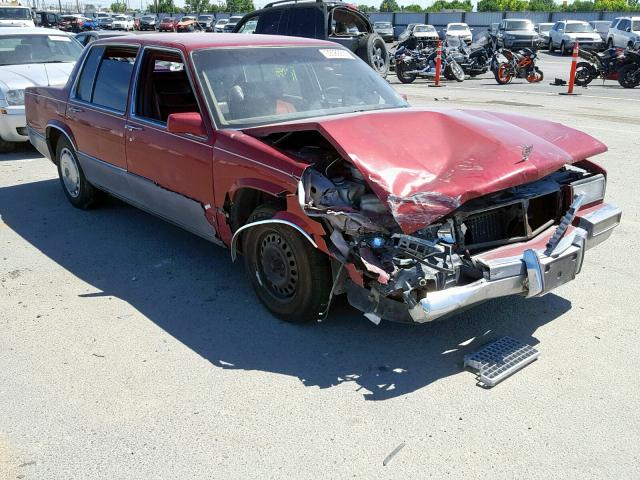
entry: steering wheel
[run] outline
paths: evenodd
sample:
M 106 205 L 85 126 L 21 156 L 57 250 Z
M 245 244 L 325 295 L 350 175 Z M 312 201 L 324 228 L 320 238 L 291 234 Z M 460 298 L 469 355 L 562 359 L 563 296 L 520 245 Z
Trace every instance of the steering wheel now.
M 346 97 L 345 93 L 343 89 L 337 86 L 331 86 L 326 88 L 322 90 L 323 99 L 323 103 L 331 105 L 335 105 L 344 106 L 346 103 Z

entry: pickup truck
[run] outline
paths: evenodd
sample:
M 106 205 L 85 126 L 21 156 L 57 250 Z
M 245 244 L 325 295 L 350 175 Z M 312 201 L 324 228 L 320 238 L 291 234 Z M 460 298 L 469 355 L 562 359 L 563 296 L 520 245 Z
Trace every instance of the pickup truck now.
M 72 205 L 83 210 L 97 205 L 106 192 L 229 249 L 234 260 L 241 253 L 248 279 L 261 302 L 276 316 L 293 322 L 314 322 L 325 318 L 334 296 L 346 293 L 348 301 L 376 325 L 383 319 L 418 324 L 442 318 L 485 300 L 512 295 L 538 297 L 577 277 L 588 249 L 604 241 L 620 222 L 621 210 L 605 202 L 606 172 L 589 158 L 607 150 L 603 144 L 588 135 L 556 123 L 509 113 L 412 108 L 391 86 L 347 48 L 325 40 L 267 35 L 216 35 L 197 33 L 188 35 L 165 34 L 116 37 L 88 44 L 65 87 L 27 87 L 25 97 L 29 138 L 36 148 L 56 165 L 63 193 Z

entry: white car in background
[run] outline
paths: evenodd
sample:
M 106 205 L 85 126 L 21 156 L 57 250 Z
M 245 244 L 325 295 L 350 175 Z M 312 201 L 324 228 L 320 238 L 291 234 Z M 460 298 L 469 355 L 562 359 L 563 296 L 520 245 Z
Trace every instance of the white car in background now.
M 134 29 L 134 21 L 132 16 L 119 15 L 114 17 L 111 27 L 114 30 L 126 30 L 126 31 Z
M 431 43 L 431 42 L 435 43 L 439 40 L 439 36 L 436 29 L 433 25 L 421 24 L 416 24 L 413 29 L 413 34 L 420 42 Z
M 558 21 L 550 31 L 549 52 L 553 52 L 556 48 L 560 49 L 561 56 L 571 52 L 577 40 L 580 48 L 585 48 L 595 50 L 601 49 L 604 44 L 598 32 L 588 23 L 584 21 L 570 20 Z
M 607 47 L 613 47 L 624 48 L 631 47 L 640 40 L 640 17 L 618 17 L 612 22 L 607 35 Z
M 4 27 L 8 26 L 21 27 L 35 27 L 30 7 L 15 5 L 0 5 L 0 26 Z
M 214 32 L 216 32 L 220 33 L 224 31 L 224 27 L 228 22 L 230 20 L 226 19 L 220 19 L 216 21 L 214 28 Z
M 48 86 L 65 84 L 74 66 L 82 51 L 82 46 L 70 35 L 60 31 L 41 28 L 5 27 L 0 29 L 0 152 L 11 151 L 17 142 L 26 142 L 28 138 L 25 115 L 24 98 L 24 88 L 32 86 Z
M 472 29 L 465 23 L 449 23 L 446 28 L 444 32 L 445 36 L 453 37 L 457 37 L 461 40 L 468 44 L 472 44 Z

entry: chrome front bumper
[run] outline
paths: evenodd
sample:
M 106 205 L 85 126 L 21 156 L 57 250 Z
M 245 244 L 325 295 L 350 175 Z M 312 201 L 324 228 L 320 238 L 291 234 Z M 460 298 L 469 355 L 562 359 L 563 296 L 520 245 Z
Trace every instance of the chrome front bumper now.
M 419 323 L 429 322 L 490 299 L 519 294 L 528 298 L 542 296 L 559 286 L 574 279 L 581 269 L 585 251 L 607 239 L 620 221 L 622 210 L 610 204 L 605 204 L 583 215 L 576 215 L 577 227 L 567 232 L 553 252 L 547 254 L 544 249 L 525 249 L 521 255 L 487 260 L 479 255 L 473 259 L 485 268 L 485 277 L 467 285 L 454 287 L 429 293 L 417 306 L 410 310 L 413 321 Z

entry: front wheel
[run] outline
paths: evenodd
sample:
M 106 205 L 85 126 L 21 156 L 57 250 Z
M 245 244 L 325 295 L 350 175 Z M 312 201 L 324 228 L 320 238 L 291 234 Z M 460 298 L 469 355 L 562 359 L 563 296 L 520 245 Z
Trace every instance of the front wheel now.
M 411 67 L 405 63 L 401 61 L 396 66 L 396 76 L 401 82 L 405 84 L 409 84 L 413 82 L 417 77 L 417 73 L 409 73 L 408 71 Z
M 512 74 L 508 63 L 501 63 L 496 71 L 494 75 L 497 83 L 501 85 L 505 85 L 509 83 L 512 79 Z
M 453 61 L 447 66 L 447 69 L 450 73 L 453 80 L 460 82 L 464 81 L 465 77 L 464 70 L 457 62 Z
M 247 275 L 260 301 L 276 316 L 286 321 L 296 323 L 306 323 L 321 319 L 326 315 L 332 281 L 331 268 L 327 257 L 313 246 L 297 231 L 285 225 L 276 223 L 266 223 L 249 229 L 243 233 L 243 256 Z M 250 217 L 248 223 L 270 219 L 278 212 L 272 206 L 259 206 Z
M 640 85 L 640 66 L 637 64 L 629 64 L 622 67 L 618 72 L 618 81 L 620 85 L 624 88 L 634 88 Z
M 578 62 L 576 66 L 575 80 L 574 81 L 576 85 L 584 87 L 588 85 L 592 80 L 596 78 L 597 74 L 596 70 L 590 63 L 586 62 Z
M 56 161 L 60 180 L 64 193 L 68 200 L 74 207 L 82 209 L 87 209 L 94 205 L 99 198 L 100 192 L 92 185 L 88 182 L 78 161 L 76 153 L 73 147 L 66 138 L 61 138 L 58 142 L 56 152 Z
M 541 82 L 544 78 L 544 74 L 543 73 L 538 67 L 534 67 L 534 69 L 527 77 L 527 81 L 530 83 L 537 83 Z

